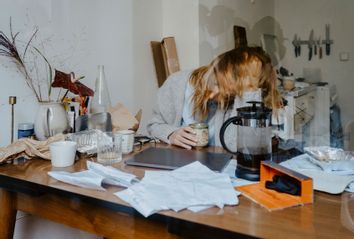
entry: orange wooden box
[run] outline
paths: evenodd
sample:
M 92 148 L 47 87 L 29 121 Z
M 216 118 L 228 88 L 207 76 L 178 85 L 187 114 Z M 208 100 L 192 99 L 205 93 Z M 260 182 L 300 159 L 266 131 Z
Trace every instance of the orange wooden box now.
M 260 171 L 260 182 L 255 184 L 237 187 L 236 189 L 242 193 L 243 195 L 270 210 L 277 210 L 299 205 L 301 205 L 313 203 L 313 183 L 312 178 L 306 176 L 289 169 L 270 161 L 262 161 Z M 279 192 L 265 188 L 265 181 L 272 181 L 274 175 L 287 175 L 299 181 L 301 186 L 301 192 L 300 196 L 297 196 Z

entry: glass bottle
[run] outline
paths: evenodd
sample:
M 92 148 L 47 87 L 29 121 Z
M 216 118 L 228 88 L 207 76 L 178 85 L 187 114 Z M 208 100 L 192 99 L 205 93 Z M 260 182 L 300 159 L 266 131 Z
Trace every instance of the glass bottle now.
M 111 105 L 110 97 L 108 89 L 106 79 L 105 80 L 104 66 L 99 64 L 98 69 L 98 77 L 96 78 L 94 95 L 91 101 L 90 108 L 90 113 L 94 113 L 107 112 Z

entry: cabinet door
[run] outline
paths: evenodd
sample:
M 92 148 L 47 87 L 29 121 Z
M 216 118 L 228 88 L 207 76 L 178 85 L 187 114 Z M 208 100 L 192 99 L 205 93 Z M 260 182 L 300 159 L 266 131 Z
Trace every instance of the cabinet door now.
M 314 111 L 315 95 L 315 91 L 312 91 L 308 93 L 299 97 L 295 98 L 295 105 L 294 124 L 294 128 L 295 132 L 301 132 L 302 127 L 306 124 L 310 122 L 314 117 L 315 112 Z
M 311 146 L 330 146 L 330 95 L 328 86 L 324 86 L 322 87 L 316 87 L 314 102 L 314 118 L 310 121 L 309 128 L 309 138 L 306 143 L 306 145 Z

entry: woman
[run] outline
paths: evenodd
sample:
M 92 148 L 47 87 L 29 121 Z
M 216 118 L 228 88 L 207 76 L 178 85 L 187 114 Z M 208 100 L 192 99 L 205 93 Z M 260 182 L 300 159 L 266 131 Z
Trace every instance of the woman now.
M 159 90 L 156 105 L 153 110 L 153 117 L 147 126 L 148 132 L 153 136 L 167 143 L 190 149 L 196 145 L 196 137 L 193 129 L 187 125 L 197 122 L 204 122 L 208 124 L 209 128 L 209 145 L 215 145 L 220 146 L 219 133 L 222 123 L 230 117 L 236 114 L 236 109 L 245 106 L 247 101 L 254 100 L 263 101 L 267 107 L 275 109 L 281 107 L 281 99 L 276 87 L 276 75 L 271 63 L 270 57 L 259 47 L 241 47 L 222 54 L 212 61 L 209 65 L 200 67 L 192 72 L 188 72 L 184 71 L 176 73 L 170 76 Z M 230 134 L 224 141 L 236 142 L 236 134 Z

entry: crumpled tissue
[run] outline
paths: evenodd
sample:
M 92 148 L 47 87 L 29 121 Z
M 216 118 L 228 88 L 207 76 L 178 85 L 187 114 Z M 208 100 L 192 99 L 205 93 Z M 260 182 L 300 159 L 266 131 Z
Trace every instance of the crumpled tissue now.
M 354 160 L 340 160 L 329 162 L 318 160 L 314 158 L 308 154 L 303 154 L 281 163 L 281 165 L 288 168 L 312 178 L 313 180 L 313 186 L 315 190 L 323 191 L 328 193 L 335 194 L 342 193 L 343 191 L 354 192 Z
M 100 190 L 104 191 L 105 189 L 101 186 L 104 184 L 127 187 L 131 186 L 134 183 L 139 182 L 135 175 L 123 172 L 111 166 L 104 166 L 100 164 L 89 161 L 87 161 L 87 166 L 88 170 L 79 172 L 71 173 L 63 171 L 54 171 L 48 172 L 48 175 L 60 181 L 78 186 L 80 187 L 93 189 Z
M 171 209 L 177 212 L 187 208 L 193 212 L 197 212 L 201 210 L 215 206 L 221 208 L 225 205 L 238 205 L 238 200 L 237 196 L 241 193 L 236 192 L 232 186 L 230 178 L 227 174 L 217 173 L 212 171 L 198 161 L 172 171 L 146 171 L 143 179 L 138 183 L 133 185 L 125 190 L 115 193 L 115 195 L 128 203 L 144 216 L 147 217 L 152 214 L 161 210 L 167 210 Z

